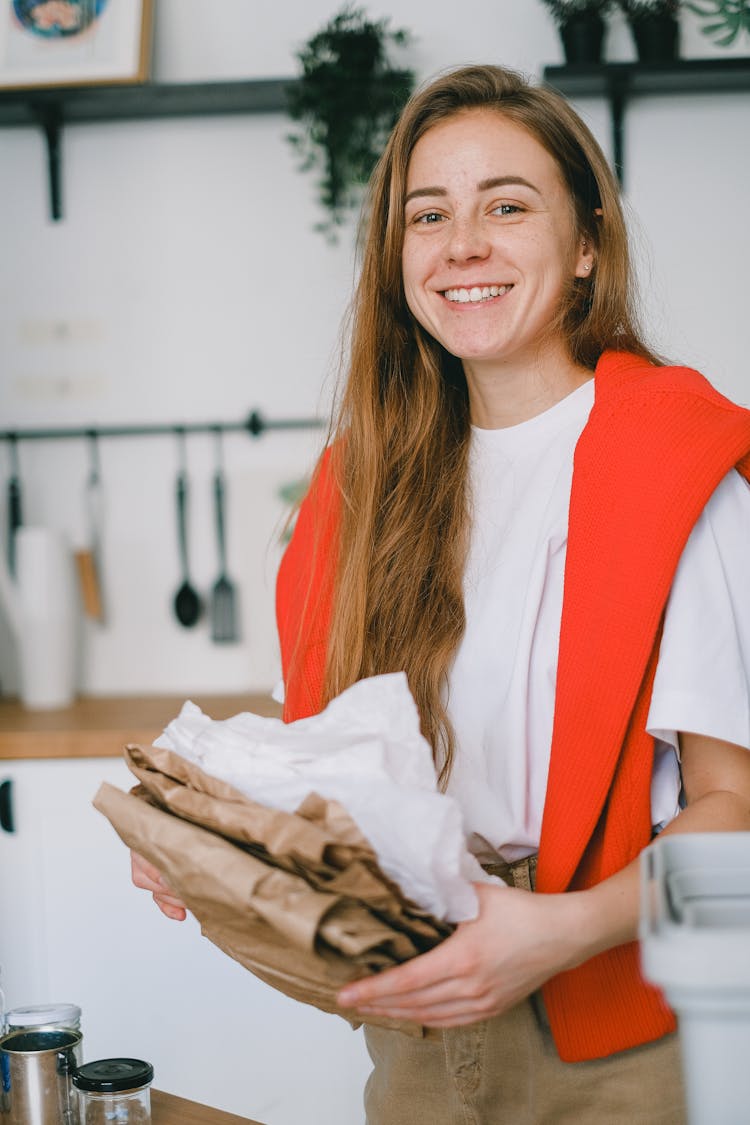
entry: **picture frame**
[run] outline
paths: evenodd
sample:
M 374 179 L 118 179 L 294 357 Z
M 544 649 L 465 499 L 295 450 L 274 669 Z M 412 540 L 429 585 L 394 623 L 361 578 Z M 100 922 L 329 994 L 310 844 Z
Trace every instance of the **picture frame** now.
M 152 0 L 0 0 L 0 89 L 31 89 L 47 87 L 135 83 L 141 83 L 148 78 L 151 44 Z

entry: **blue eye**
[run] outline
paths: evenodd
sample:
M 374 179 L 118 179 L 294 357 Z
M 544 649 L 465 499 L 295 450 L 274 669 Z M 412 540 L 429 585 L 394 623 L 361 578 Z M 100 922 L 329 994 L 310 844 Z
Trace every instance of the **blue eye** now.
M 426 225 L 433 224 L 442 220 L 442 215 L 439 213 L 434 211 L 421 214 L 415 218 L 415 222 Z
M 504 215 L 510 215 L 518 213 L 521 213 L 522 209 L 520 206 L 506 203 L 496 205 L 493 209 L 493 213 Z

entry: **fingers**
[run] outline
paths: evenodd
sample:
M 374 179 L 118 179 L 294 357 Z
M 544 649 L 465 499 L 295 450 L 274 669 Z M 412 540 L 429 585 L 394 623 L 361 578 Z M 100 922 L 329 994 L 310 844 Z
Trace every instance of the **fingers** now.
M 171 889 L 163 880 L 158 870 L 143 857 L 136 853 L 131 851 L 131 866 L 132 880 L 135 886 L 151 893 L 155 903 L 165 916 L 174 920 L 185 920 L 187 912 L 185 905 L 181 900 L 172 893 Z
M 187 915 L 187 911 L 185 905 L 178 899 L 173 896 L 169 895 L 154 893 L 153 896 L 154 901 L 165 916 L 173 920 L 184 921 Z
M 432 1027 L 448 1027 L 471 1023 L 477 1020 L 486 1018 L 509 1006 L 507 998 L 501 994 L 497 995 L 491 987 L 475 980 L 450 979 L 431 984 L 424 987 L 407 991 L 387 993 L 367 1001 L 358 1001 L 355 1006 L 358 1015 L 385 1017 L 398 1021 L 413 1022 Z M 349 985 L 338 998 L 349 995 Z M 358 983 L 369 984 L 369 979 Z
M 159 871 L 143 857 L 131 850 L 131 870 L 132 880 L 135 886 L 153 892 L 164 891 L 165 886 L 162 882 Z
M 367 1005 L 388 1003 L 414 997 L 417 993 L 454 981 L 455 971 L 449 958 L 444 955 L 443 950 L 450 940 L 443 946 L 394 968 L 349 984 L 339 992 L 337 999 L 341 1006 L 360 1010 Z

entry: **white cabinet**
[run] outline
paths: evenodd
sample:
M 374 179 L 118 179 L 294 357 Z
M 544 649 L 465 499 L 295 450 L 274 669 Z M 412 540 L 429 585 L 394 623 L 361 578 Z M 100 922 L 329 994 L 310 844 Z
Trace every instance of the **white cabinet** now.
M 0 979 L 9 1006 L 24 1002 L 27 996 L 34 997 L 46 994 L 45 947 L 42 922 L 43 914 L 43 895 L 41 852 L 34 826 L 39 823 L 40 813 L 35 804 L 37 793 L 34 787 L 25 783 L 29 776 L 27 763 L 0 763 L 0 785 L 4 783 L 8 815 L 12 817 L 15 829 L 12 833 L 0 829 Z
M 8 1005 L 68 1001 L 81 1005 L 86 1060 L 125 1054 L 153 1062 L 156 1087 L 271 1125 L 355 1125 L 363 1121 L 362 1090 L 370 1067 L 362 1036 L 342 1020 L 290 1000 L 259 981 L 201 937 L 193 918 L 178 924 L 163 917 L 146 894 L 130 884 L 128 853 L 107 821 L 90 804 L 102 780 L 128 790 L 134 779 L 117 758 L 51 761 L 0 761 L 0 782 L 11 780 L 16 832 L 0 831 L 0 961 Z

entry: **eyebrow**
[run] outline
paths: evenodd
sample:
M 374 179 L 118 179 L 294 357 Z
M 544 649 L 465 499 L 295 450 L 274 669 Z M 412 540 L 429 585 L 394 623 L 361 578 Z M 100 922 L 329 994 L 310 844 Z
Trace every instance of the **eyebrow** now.
M 536 194 L 541 195 L 540 189 L 520 175 L 506 175 L 504 176 L 494 177 L 480 181 L 477 185 L 479 192 L 502 186 L 511 185 L 521 185 L 533 190 Z M 407 194 L 404 202 L 406 203 L 415 198 L 439 196 L 443 197 L 448 194 L 446 188 L 439 186 L 429 186 L 415 189 Z

